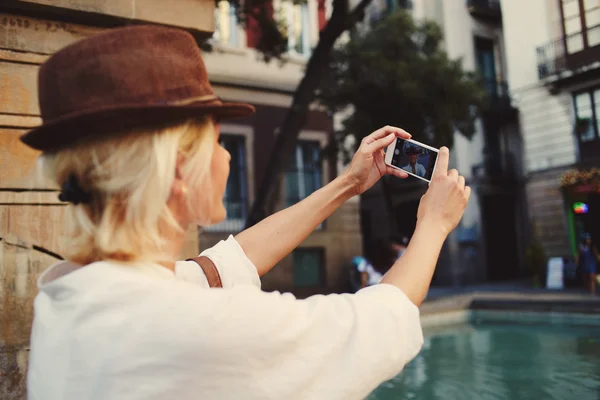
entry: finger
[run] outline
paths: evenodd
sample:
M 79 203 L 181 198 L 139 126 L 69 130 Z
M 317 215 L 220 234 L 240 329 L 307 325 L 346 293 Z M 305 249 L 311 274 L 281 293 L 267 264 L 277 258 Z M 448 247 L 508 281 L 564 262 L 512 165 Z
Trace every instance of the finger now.
M 369 135 L 364 139 L 367 144 L 369 144 L 388 135 L 393 133 L 395 136 L 407 139 L 411 138 L 411 135 L 407 132 L 400 128 L 391 126 L 386 126 L 375 131 Z
M 387 135 L 368 144 L 366 146 L 367 151 L 371 153 L 375 153 L 376 151 L 381 150 L 390 145 L 395 139 L 396 141 L 396 137 L 394 133 L 391 133 Z
M 435 168 L 434 177 L 437 176 L 447 176 L 448 172 L 449 153 L 449 149 L 448 148 L 444 146 L 444 147 L 440 148 L 436 167 Z
M 459 175 L 458 171 L 455 169 L 453 169 L 448 172 L 448 177 L 453 181 L 458 181 Z
M 471 188 L 468 186 L 466 186 L 464 192 L 465 198 L 467 202 L 469 201 L 471 194 Z
M 463 176 L 459 176 L 458 179 L 458 187 L 462 190 L 466 189 L 465 188 L 465 178 Z
M 389 166 L 387 166 L 386 170 L 386 174 L 395 176 L 403 179 L 408 177 L 408 174 L 404 171 L 400 169 Z

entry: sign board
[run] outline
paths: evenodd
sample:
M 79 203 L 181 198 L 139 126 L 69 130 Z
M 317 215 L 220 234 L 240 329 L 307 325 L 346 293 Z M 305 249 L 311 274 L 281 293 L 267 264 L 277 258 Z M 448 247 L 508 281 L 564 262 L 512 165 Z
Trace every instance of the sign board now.
M 563 289 L 563 276 L 564 266 L 563 259 L 560 257 L 549 258 L 547 269 L 547 280 L 546 287 L 549 289 Z

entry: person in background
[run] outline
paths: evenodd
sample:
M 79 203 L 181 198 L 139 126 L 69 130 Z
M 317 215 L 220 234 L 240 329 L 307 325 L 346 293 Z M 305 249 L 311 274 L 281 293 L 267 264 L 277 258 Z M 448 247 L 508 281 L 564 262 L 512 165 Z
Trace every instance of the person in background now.
M 579 247 L 576 263 L 582 267 L 587 288 L 593 296 L 596 294 L 596 278 L 598 262 L 600 261 L 600 255 L 595 245 L 593 244 L 591 235 L 588 233 L 583 234 L 583 242 Z
M 372 263 L 365 257 L 361 256 L 357 256 L 353 258 L 353 264 L 359 274 L 358 276 L 359 278 L 358 289 L 360 289 L 380 283 L 381 279 L 383 278 L 383 275 L 380 271 L 376 270 Z
M 392 249 L 396 252 L 396 258 L 399 259 L 407 248 L 409 241 L 408 237 L 404 236 L 401 240 L 399 237 L 393 236 L 391 239 L 391 245 Z
M 422 164 L 418 163 L 418 158 L 421 153 L 420 149 L 418 147 L 411 145 L 408 142 L 405 151 L 409 159 L 409 163 L 401 168 L 406 171 L 416 175 L 420 177 L 425 177 L 426 173 L 426 169 Z

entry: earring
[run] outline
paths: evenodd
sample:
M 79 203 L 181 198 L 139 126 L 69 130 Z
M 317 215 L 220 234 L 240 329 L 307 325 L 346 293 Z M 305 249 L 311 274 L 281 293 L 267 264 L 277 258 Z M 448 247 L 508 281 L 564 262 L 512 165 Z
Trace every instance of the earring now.
M 187 195 L 188 190 L 187 186 L 183 185 L 181 187 L 181 192 L 183 195 Z

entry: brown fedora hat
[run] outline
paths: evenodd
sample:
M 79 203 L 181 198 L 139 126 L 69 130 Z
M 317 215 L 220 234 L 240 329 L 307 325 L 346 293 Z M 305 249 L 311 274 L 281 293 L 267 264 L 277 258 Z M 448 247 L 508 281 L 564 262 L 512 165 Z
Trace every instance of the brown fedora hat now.
M 41 66 L 38 78 L 39 102 L 43 124 L 22 136 L 21 140 L 30 147 L 43 151 L 53 151 L 68 147 L 84 139 L 94 139 L 134 129 L 172 123 L 199 116 L 212 115 L 219 119 L 225 119 L 248 116 L 254 112 L 254 107 L 248 104 L 222 102 L 215 94 L 210 84 L 200 50 L 192 36 L 183 30 L 154 26 L 137 26 L 121 28 L 116 28 L 80 41 L 64 48 L 51 57 Z

